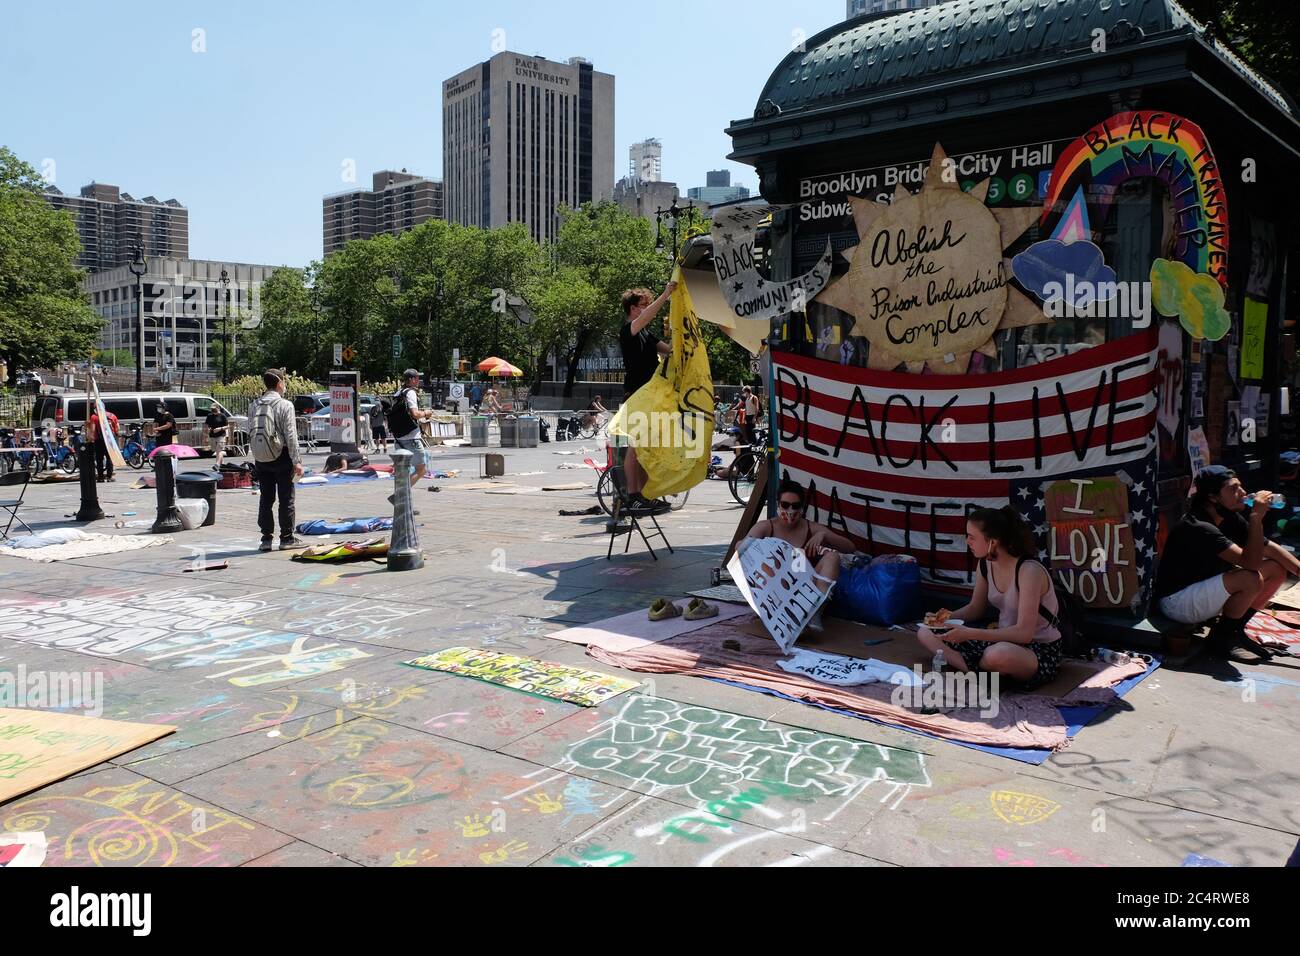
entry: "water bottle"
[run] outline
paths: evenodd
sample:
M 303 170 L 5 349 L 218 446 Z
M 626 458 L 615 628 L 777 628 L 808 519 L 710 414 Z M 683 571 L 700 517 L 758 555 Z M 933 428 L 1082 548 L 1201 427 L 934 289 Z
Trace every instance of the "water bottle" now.
M 1279 510 L 1286 507 L 1286 501 L 1285 497 L 1279 494 L 1274 494 L 1269 505 L 1270 508 Z M 1247 508 L 1253 508 L 1255 501 L 1255 496 L 1252 494 L 1247 496 L 1244 503 Z
M 932 661 L 932 670 L 937 673 L 941 673 L 946 665 L 946 657 L 943 648 L 936 651 Z

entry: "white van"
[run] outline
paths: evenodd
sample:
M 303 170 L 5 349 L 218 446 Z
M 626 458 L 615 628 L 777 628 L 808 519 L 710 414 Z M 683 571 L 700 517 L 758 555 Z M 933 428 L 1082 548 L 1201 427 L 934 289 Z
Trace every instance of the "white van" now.
M 204 424 L 206 417 L 215 407 L 227 415 L 235 432 L 247 431 L 247 416 L 236 416 L 209 395 L 184 392 L 100 392 L 106 411 L 118 417 L 124 439 L 138 423 L 148 432 L 151 428 L 157 406 L 161 402 L 176 420 L 179 442 L 203 451 L 208 448 Z M 35 427 L 61 427 L 66 423 L 83 424 L 87 417 L 85 392 L 74 392 L 37 396 L 32 412 L 31 425 Z

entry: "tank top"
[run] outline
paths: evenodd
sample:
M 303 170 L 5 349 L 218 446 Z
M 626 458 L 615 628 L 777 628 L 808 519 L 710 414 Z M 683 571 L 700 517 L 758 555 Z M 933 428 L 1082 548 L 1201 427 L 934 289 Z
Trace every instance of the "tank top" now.
M 1018 566 L 1006 593 L 999 591 L 995 582 L 993 562 L 985 562 L 985 569 L 988 581 L 988 601 L 999 611 L 998 624 L 1000 628 L 1014 627 L 1017 622 L 1019 604 L 1018 579 L 1023 570 Z M 1041 613 L 1036 614 L 1037 626 L 1033 636 L 1033 642 L 1048 643 L 1060 639 L 1061 635 L 1057 629 L 1046 622 Z M 1050 588 L 1041 600 L 1040 604 L 1054 615 L 1059 615 L 1059 607 L 1054 588 Z M 1026 564 L 1039 562 L 1026 560 Z

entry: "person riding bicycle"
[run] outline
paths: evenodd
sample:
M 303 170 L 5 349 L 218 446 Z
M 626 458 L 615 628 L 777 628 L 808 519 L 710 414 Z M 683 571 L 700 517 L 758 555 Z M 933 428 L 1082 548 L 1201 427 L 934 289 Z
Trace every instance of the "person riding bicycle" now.
M 598 428 L 603 423 L 602 416 L 608 418 L 609 412 L 602 404 L 602 396 L 595 395 L 588 407 L 583 413 L 582 424 L 584 428 Z

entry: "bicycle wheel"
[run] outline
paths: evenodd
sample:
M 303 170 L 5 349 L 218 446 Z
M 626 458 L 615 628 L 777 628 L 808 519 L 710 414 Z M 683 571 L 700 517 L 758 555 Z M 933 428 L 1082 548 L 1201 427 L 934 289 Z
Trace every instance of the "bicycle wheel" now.
M 126 459 L 129 466 L 137 470 L 143 469 L 145 462 L 145 458 L 143 450 L 137 447 L 131 453 Z
M 73 451 L 69 449 L 67 454 L 58 462 L 60 467 L 66 474 L 72 474 L 76 472 L 78 466 L 77 455 Z
M 732 468 L 732 472 L 728 479 L 728 487 L 733 498 L 741 505 L 748 505 L 760 466 L 751 456 L 742 455 L 740 459 Z
M 614 503 L 616 499 L 616 491 L 613 481 L 612 470 L 607 468 L 601 475 L 597 485 L 597 495 L 599 503 L 605 514 L 612 516 Z
M 589 440 L 595 437 L 599 429 L 599 425 L 594 421 L 589 420 L 583 422 L 579 429 L 579 436 L 584 439 Z

